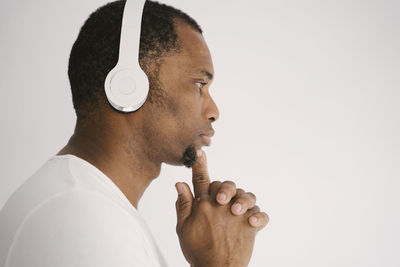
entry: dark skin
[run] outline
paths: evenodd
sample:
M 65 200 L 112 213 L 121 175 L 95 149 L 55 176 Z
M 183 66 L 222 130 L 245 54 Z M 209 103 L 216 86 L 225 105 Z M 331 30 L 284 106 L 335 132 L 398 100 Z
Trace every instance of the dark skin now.
M 93 164 L 110 178 L 126 196 L 136 209 L 141 197 L 151 181 L 159 176 L 162 162 L 173 165 L 182 165 L 182 158 L 189 147 L 199 153 L 203 145 L 209 145 L 209 138 L 201 135 L 212 136 L 213 132 L 212 125 L 219 117 L 219 111 L 209 92 L 214 72 L 211 56 L 203 36 L 186 24 L 177 21 L 175 29 L 181 44 L 181 52 L 163 56 L 159 71 L 159 84 L 163 91 L 162 105 L 148 101 L 136 112 L 128 114 L 116 112 L 108 106 L 107 111 L 102 113 L 100 120 L 84 124 L 78 122 L 73 135 L 67 144 L 57 155 L 73 154 Z M 255 206 L 255 195 L 237 188 L 232 181 L 210 183 L 206 168 L 204 151 L 193 166 L 193 185 L 196 197 L 212 204 L 212 209 L 197 206 L 195 199 L 186 183 L 176 184 L 179 195 L 177 203 L 178 225 L 177 230 L 186 259 L 194 266 L 213 266 L 205 255 L 209 252 L 199 243 L 200 239 L 193 238 L 193 234 L 200 229 L 193 218 L 207 214 L 218 217 L 220 221 L 209 221 L 212 223 L 232 223 L 231 233 L 246 233 L 239 236 L 227 238 L 223 231 L 211 236 L 210 229 L 203 227 L 206 234 L 202 236 L 207 240 L 222 239 L 237 243 L 238 239 L 254 240 L 255 233 L 267 224 L 269 217 Z M 230 244 L 221 242 L 211 244 L 221 257 L 217 262 L 224 262 L 228 264 L 214 266 L 244 266 L 250 257 L 253 241 L 240 251 L 232 250 Z M 233 253 L 238 255 L 230 262 L 224 258 Z M 241 210 L 237 211 L 234 204 L 241 204 Z M 185 203 L 185 208 L 190 207 L 190 211 L 179 205 Z M 254 217 L 257 221 L 253 222 Z

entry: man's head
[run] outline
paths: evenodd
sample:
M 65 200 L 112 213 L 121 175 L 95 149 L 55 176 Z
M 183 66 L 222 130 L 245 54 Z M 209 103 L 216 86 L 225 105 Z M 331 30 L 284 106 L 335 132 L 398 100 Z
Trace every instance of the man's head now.
M 144 153 L 155 160 L 172 164 L 191 166 L 195 159 L 195 151 L 207 142 L 207 138 L 199 135 L 204 134 L 209 136 L 212 132 L 211 123 L 218 118 L 218 110 L 210 96 L 208 90 L 213 74 L 213 68 L 210 54 L 202 35 L 202 30 L 194 20 L 179 10 L 155 2 L 147 1 L 143 11 L 139 58 L 139 62 L 149 79 L 150 88 L 148 97 L 141 109 L 131 114 L 120 114 L 109 105 L 104 92 L 104 80 L 108 72 L 114 67 L 118 60 L 120 32 L 125 1 L 116 1 L 99 8 L 85 22 L 71 51 L 68 72 L 70 80 L 74 106 L 77 116 L 77 124 L 92 125 L 108 123 L 104 121 L 121 119 L 126 124 L 118 130 L 124 132 L 126 150 L 136 150 L 139 142 L 146 147 Z

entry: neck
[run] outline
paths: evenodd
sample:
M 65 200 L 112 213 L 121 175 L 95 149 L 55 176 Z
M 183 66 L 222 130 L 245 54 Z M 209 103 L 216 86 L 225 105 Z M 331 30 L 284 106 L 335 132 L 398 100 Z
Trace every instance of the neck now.
M 97 128 L 96 131 L 90 131 L 83 129 L 77 125 L 74 133 L 65 147 L 57 153 L 57 155 L 72 154 L 85 160 L 98 168 L 116 184 L 135 208 L 138 208 L 139 201 L 144 192 L 154 178 L 155 179 L 159 175 L 161 168 L 161 163 L 153 159 L 146 152 L 148 150 L 143 140 L 139 135 L 132 132 L 129 137 L 121 135 L 130 131 L 121 131 L 116 134 L 109 130 L 115 127 L 105 127 L 101 129 Z

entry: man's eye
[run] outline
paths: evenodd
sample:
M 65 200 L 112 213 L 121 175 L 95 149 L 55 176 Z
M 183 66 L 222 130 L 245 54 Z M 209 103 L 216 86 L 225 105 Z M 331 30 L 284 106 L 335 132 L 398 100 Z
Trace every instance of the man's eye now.
M 196 82 L 196 86 L 197 85 L 199 89 L 201 89 L 208 83 L 200 82 Z

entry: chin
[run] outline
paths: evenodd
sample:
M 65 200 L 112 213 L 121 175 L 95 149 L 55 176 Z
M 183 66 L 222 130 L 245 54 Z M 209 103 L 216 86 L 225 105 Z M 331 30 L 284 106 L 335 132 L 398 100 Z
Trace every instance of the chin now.
M 183 165 L 189 168 L 192 167 L 192 166 L 196 160 L 197 156 L 196 157 L 196 152 L 197 150 L 193 144 L 189 146 L 185 149 L 185 150 L 182 156 L 181 160 L 180 160 Z
M 167 160 L 163 161 L 167 164 L 177 166 L 186 166 L 187 168 L 191 168 L 194 163 L 197 159 L 196 152 L 201 146 L 198 147 L 198 144 L 191 144 L 185 148 L 184 151 L 177 152 L 172 155 L 170 153 L 170 157 Z
M 169 157 L 163 161 L 166 164 L 176 166 L 182 166 L 191 167 L 196 159 L 196 150 L 193 150 L 194 148 L 190 146 L 183 151 L 175 152 L 173 154 L 169 154 Z
M 174 155 L 173 159 L 171 158 L 167 161 L 164 162 L 171 165 L 180 166 L 184 165 L 188 168 L 192 167 L 192 166 L 196 160 L 196 151 L 197 151 L 196 147 L 192 144 L 193 145 L 189 145 L 183 152 L 178 153 L 178 155 Z

